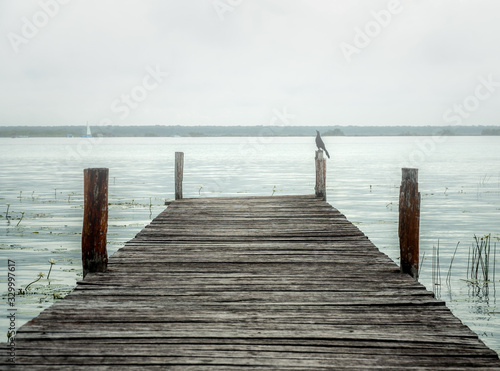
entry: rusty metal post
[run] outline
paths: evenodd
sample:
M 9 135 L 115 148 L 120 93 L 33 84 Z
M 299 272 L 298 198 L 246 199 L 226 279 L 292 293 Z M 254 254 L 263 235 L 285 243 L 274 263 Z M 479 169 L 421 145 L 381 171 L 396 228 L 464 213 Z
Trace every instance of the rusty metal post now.
M 107 240 L 108 212 L 108 189 L 109 169 L 105 168 L 91 168 L 84 170 L 84 208 L 82 238 L 82 251 L 83 277 L 92 272 L 106 272 L 108 259 L 106 246 Z
M 315 193 L 316 197 L 326 200 L 326 158 L 324 158 L 322 149 L 315 152 L 316 177 Z
M 420 210 L 420 194 L 418 191 L 418 169 L 406 168 L 402 168 L 402 181 L 400 189 L 399 206 L 399 231 L 398 231 L 400 243 L 400 266 L 401 272 L 410 274 L 413 278 L 418 279 L 419 257 L 419 232 Z
M 182 152 L 175 152 L 175 200 L 178 200 L 183 198 L 182 191 L 183 173 L 184 161 L 184 153 Z

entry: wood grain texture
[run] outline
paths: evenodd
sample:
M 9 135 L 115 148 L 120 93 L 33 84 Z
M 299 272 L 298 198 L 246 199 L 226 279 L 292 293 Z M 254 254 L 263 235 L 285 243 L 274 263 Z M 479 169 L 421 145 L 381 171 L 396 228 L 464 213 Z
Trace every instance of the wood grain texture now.
M 398 266 L 382 253 L 353 225 L 340 213 L 325 202 L 312 196 L 301 196 L 189 199 L 175 201 L 132 240 L 110 258 L 107 272 L 89 273 L 74 291 L 19 329 L 16 344 L 16 361 L 20 369 L 146 369 L 201 370 L 269 369 L 286 370 L 343 369 L 410 369 L 433 370 L 500 369 L 500 362 L 496 353 L 485 346 L 472 331 L 453 316 L 446 306 L 409 275 L 400 273 Z
M 323 150 L 319 150 L 315 152 L 315 161 L 316 175 L 315 196 L 323 200 L 326 200 L 326 159 L 323 155 Z
M 420 213 L 420 207 L 421 197 L 418 191 L 418 169 L 406 168 L 402 168 L 402 182 L 400 187 L 399 208 L 399 226 L 398 231 L 400 243 L 400 262 L 401 272 L 409 274 L 416 279 L 418 279 L 419 265 L 419 235 Z
M 178 200 L 183 198 L 182 188 L 183 180 L 184 158 L 184 153 L 182 152 L 176 152 L 175 155 L 175 199 Z
M 84 278 L 89 272 L 102 272 L 106 271 L 108 259 L 107 250 L 108 205 L 108 189 L 109 169 L 105 168 L 90 168 L 84 170 L 84 210 L 82 234 L 82 258 L 83 274 Z

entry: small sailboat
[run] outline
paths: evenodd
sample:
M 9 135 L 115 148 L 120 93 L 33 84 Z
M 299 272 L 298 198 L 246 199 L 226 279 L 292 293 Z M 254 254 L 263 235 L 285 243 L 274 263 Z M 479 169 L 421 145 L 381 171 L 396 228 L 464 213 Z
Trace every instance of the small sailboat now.
M 92 135 L 90 127 L 87 121 L 87 133 L 84 137 L 83 135 L 83 138 L 92 138 Z

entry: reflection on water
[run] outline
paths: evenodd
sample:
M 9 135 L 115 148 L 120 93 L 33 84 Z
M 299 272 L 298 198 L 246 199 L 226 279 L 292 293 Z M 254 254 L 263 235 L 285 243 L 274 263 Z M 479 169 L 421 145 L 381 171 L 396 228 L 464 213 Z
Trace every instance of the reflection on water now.
M 87 167 L 106 167 L 110 168 L 108 249 L 111 254 L 122 246 L 164 209 L 164 200 L 173 198 L 174 182 L 173 178 L 174 152 L 185 152 L 184 197 L 201 197 L 252 195 L 309 194 L 314 192 L 314 135 L 309 138 L 115 138 L 98 139 L 80 138 L 0 139 L 0 190 L 0 256 L 16 261 L 16 288 L 23 288 L 41 272 L 47 274 L 51 258 L 56 261 L 49 280 L 44 278 L 32 285 L 31 294 L 16 298 L 19 310 L 18 327 L 54 301 L 54 297 L 68 292 L 81 277 L 80 247 L 82 210 L 83 169 Z M 491 235 L 492 246 L 500 240 L 500 209 L 500 137 L 452 137 L 439 139 L 406 137 L 325 137 L 324 141 L 332 157 L 327 163 L 327 185 L 328 201 L 342 212 L 364 232 L 379 248 L 397 262 L 399 254 L 397 232 L 399 187 L 401 180 L 401 167 L 419 167 L 419 186 L 422 197 L 420 250 L 422 255 L 420 281 L 442 298 L 459 318 L 479 334 L 490 347 L 500 352 L 500 313 L 496 301 L 496 286 L 494 280 L 484 286 L 467 281 L 468 253 L 475 236 Z M 437 261 L 433 262 L 433 249 L 439 241 L 440 284 L 436 285 Z M 1 279 L 3 298 L 7 290 L 7 278 L 5 274 Z M 0 332 L 6 334 L 7 321 L 2 317 Z

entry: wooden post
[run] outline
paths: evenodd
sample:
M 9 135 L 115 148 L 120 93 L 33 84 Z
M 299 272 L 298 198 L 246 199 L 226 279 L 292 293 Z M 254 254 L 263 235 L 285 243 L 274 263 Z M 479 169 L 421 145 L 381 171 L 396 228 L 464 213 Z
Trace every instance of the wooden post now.
M 420 210 L 420 194 L 418 191 L 418 169 L 402 168 L 402 181 L 400 190 L 399 205 L 399 226 L 400 254 L 400 268 L 402 273 L 407 273 L 418 280 L 419 258 L 419 232 Z
M 324 158 L 322 149 L 315 152 L 316 175 L 316 179 L 315 192 L 316 197 L 326 200 L 326 158 Z
M 108 210 L 108 187 L 109 169 L 105 168 L 91 168 L 84 170 L 84 210 L 82 236 L 82 251 L 83 277 L 92 272 L 106 272 L 108 259 L 106 246 L 107 240 Z
M 183 173 L 184 161 L 184 153 L 182 152 L 175 152 L 175 200 L 178 200 L 183 198 L 182 191 Z

